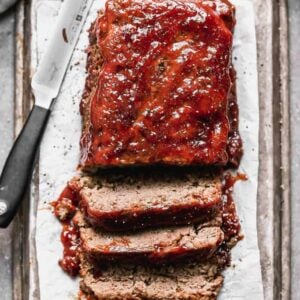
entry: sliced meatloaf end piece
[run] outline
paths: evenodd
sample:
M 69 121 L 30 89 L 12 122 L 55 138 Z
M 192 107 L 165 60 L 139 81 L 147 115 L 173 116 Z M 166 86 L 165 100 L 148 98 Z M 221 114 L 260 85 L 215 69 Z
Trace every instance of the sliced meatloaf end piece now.
M 198 300 L 211 300 L 216 299 L 222 286 L 223 280 L 217 263 L 211 261 L 202 263 L 189 263 L 181 265 L 159 267 L 128 265 L 109 265 L 101 267 L 98 271 L 93 265 L 92 267 L 86 259 L 82 263 L 82 273 L 81 290 L 92 299 L 101 300 L 141 300 L 145 299 L 158 300 L 189 300 L 193 299 Z
M 221 180 L 219 175 L 213 175 L 205 176 L 199 172 L 179 170 L 175 171 L 165 170 L 162 172 L 157 172 L 149 170 L 142 172 L 119 171 L 118 174 L 107 172 L 97 176 L 87 176 L 78 177 L 69 182 L 69 186 L 78 191 L 80 206 L 89 222 L 95 226 L 98 226 L 111 231 L 123 231 L 151 227 L 157 227 L 163 225 L 177 225 L 208 221 L 215 217 L 220 212 L 221 194 Z
M 79 226 L 81 245 L 81 250 L 93 261 L 110 261 L 115 260 L 122 261 L 160 263 L 164 262 L 169 263 L 183 258 L 194 257 L 198 260 L 203 260 L 211 257 L 222 243 L 224 239 L 224 234 L 220 227 L 215 226 L 205 227 L 200 225 L 196 226 L 184 226 L 134 232 L 121 234 L 117 233 L 110 233 L 95 229 L 91 227 L 83 221 L 83 215 L 79 212 L 81 215 L 74 218 Z

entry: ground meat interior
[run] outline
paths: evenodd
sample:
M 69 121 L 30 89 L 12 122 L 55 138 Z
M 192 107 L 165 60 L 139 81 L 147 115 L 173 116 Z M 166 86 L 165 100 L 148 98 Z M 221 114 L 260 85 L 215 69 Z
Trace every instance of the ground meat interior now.
M 223 166 L 238 166 L 242 153 L 242 143 L 238 131 L 238 108 L 236 96 L 235 75 L 231 59 L 233 29 L 235 24 L 234 7 L 226 0 L 107 0 L 105 10 L 92 25 L 89 35 L 90 43 L 88 50 L 86 86 L 81 104 L 81 113 L 83 117 L 83 132 L 81 140 L 81 173 L 70 181 L 56 202 L 52 203 L 54 213 L 63 225 L 61 239 L 63 246 L 63 256 L 59 263 L 62 269 L 72 276 L 81 275 L 79 299 L 199 299 L 216 299 L 223 284 L 222 272 L 230 263 L 230 250 L 242 238 L 240 222 L 232 195 L 234 183 L 238 180 L 246 180 L 246 176 L 239 173 L 235 176 L 225 173 Z M 143 165 L 135 168 L 103 168 L 129 165 Z M 88 173 L 89 168 L 100 168 L 97 173 Z

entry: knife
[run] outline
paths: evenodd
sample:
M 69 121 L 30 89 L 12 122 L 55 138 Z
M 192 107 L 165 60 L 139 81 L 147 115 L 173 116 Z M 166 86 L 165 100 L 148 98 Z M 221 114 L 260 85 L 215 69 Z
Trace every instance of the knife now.
M 31 179 L 36 155 L 44 132 L 46 127 L 53 103 L 58 94 L 71 58 L 75 46 L 87 16 L 93 0 L 65 0 L 62 5 L 54 31 L 37 71 L 32 80 L 32 87 L 35 98 L 35 103 L 20 134 L 16 140 L 5 163 L 0 179 L 0 228 L 6 228 L 10 223 L 15 215 L 20 204 L 26 192 Z

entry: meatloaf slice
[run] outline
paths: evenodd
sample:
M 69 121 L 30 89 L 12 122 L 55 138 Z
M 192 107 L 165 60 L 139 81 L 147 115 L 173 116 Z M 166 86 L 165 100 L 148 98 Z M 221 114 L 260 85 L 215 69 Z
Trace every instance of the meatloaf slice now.
M 219 175 L 215 173 L 211 173 L 205 176 L 202 172 L 182 169 L 178 170 L 169 169 L 159 170 L 150 168 L 146 170 L 137 172 L 130 170 L 120 170 L 116 173 L 107 171 L 95 176 L 86 175 L 77 177 L 70 181 L 68 186 L 77 193 L 79 200 L 79 205 L 90 223 L 111 231 L 121 231 L 152 227 L 157 227 L 161 225 L 173 225 L 186 224 L 206 221 L 211 219 L 219 213 L 221 200 L 221 180 Z
M 194 226 L 174 227 L 120 234 L 110 233 L 95 229 L 86 223 L 80 211 L 73 220 L 79 227 L 81 245 L 81 249 L 90 259 L 98 261 L 110 260 L 159 263 L 165 262 L 169 262 L 192 256 L 200 260 L 206 259 L 210 257 L 222 243 L 224 239 L 223 231 L 215 224 L 221 225 L 221 216 L 214 220 L 212 226 L 206 227 L 210 224 Z
M 191 262 L 181 265 L 157 267 L 151 266 L 138 266 L 130 264 L 124 265 L 110 265 L 102 266 L 99 271 L 85 259 L 82 259 L 81 274 L 82 278 L 81 285 L 81 289 L 85 295 L 94 300 L 143 300 L 147 299 L 156 300 L 211 300 L 216 299 L 223 283 L 223 278 L 220 274 L 220 266 L 216 260 L 199 263 Z
M 230 74 L 232 39 L 232 31 L 234 24 L 234 8 L 228 1 L 176 0 L 153 1 L 147 0 L 108 0 L 104 15 L 100 16 L 91 28 L 91 46 L 89 50 L 87 87 L 82 101 L 83 129 L 81 144 L 81 166 L 85 169 L 100 167 L 153 164 L 187 165 L 196 164 L 206 165 L 227 164 L 228 156 L 226 148 L 230 126 L 228 119 L 228 95 L 232 85 Z

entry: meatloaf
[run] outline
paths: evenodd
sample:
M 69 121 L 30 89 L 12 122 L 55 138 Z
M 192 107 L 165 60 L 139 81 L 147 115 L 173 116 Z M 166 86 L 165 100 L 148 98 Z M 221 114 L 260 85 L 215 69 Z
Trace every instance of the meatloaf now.
M 152 263 L 173 262 L 185 258 L 193 256 L 199 260 L 203 260 L 209 258 L 223 242 L 224 238 L 224 234 L 220 227 L 222 222 L 221 215 L 208 224 L 189 226 L 173 227 L 160 229 L 140 231 L 121 234 L 111 233 L 95 229 L 86 223 L 80 211 L 73 219 L 79 228 L 79 233 L 81 244 L 81 251 L 93 261 L 103 262 L 104 261 L 124 261 L 138 263 L 148 262 Z
M 69 214 L 75 212 L 75 207 L 70 204 L 70 199 L 78 203 L 88 221 L 95 226 L 112 231 L 123 231 L 151 227 L 158 227 L 162 225 L 176 225 L 207 221 L 215 217 L 220 212 L 222 191 L 220 174 L 213 172 L 205 173 L 195 170 L 182 169 L 178 170 L 171 169 L 158 170 L 153 167 L 146 170 L 134 170 L 104 171 L 94 176 L 82 175 L 71 180 L 55 205 L 55 213 L 62 220 Z
M 124 265 L 112 265 L 101 266 L 100 270 L 89 264 L 88 260 L 82 258 L 81 270 L 82 282 L 81 280 L 82 299 L 86 299 L 101 300 L 142 300 L 146 299 L 157 300 L 211 300 L 216 299 L 219 292 L 222 286 L 223 278 L 220 274 L 221 265 L 216 259 L 201 263 L 190 262 L 183 265 L 157 267 L 149 266 L 138 266 L 130 264 Z
M 108 0 L 104 12 L 93 25 L 90 34 L 90 47 L 88 51 L 88 73 L 85 90 L 81 106 L 81 112 L 83 116 L 83 131 L 81 141 L 81 168 L 86 169 L 117 166 L 159 164 L 184 165 L 226 165 L 230 159 L 227 148 L 230 125 L 228 113 L 228 98 L 233 84 L 230 72 L 231 64 L 232 32 L 234 24 L 234 8 L 228 1 L 178 0 L 144 0 Z

